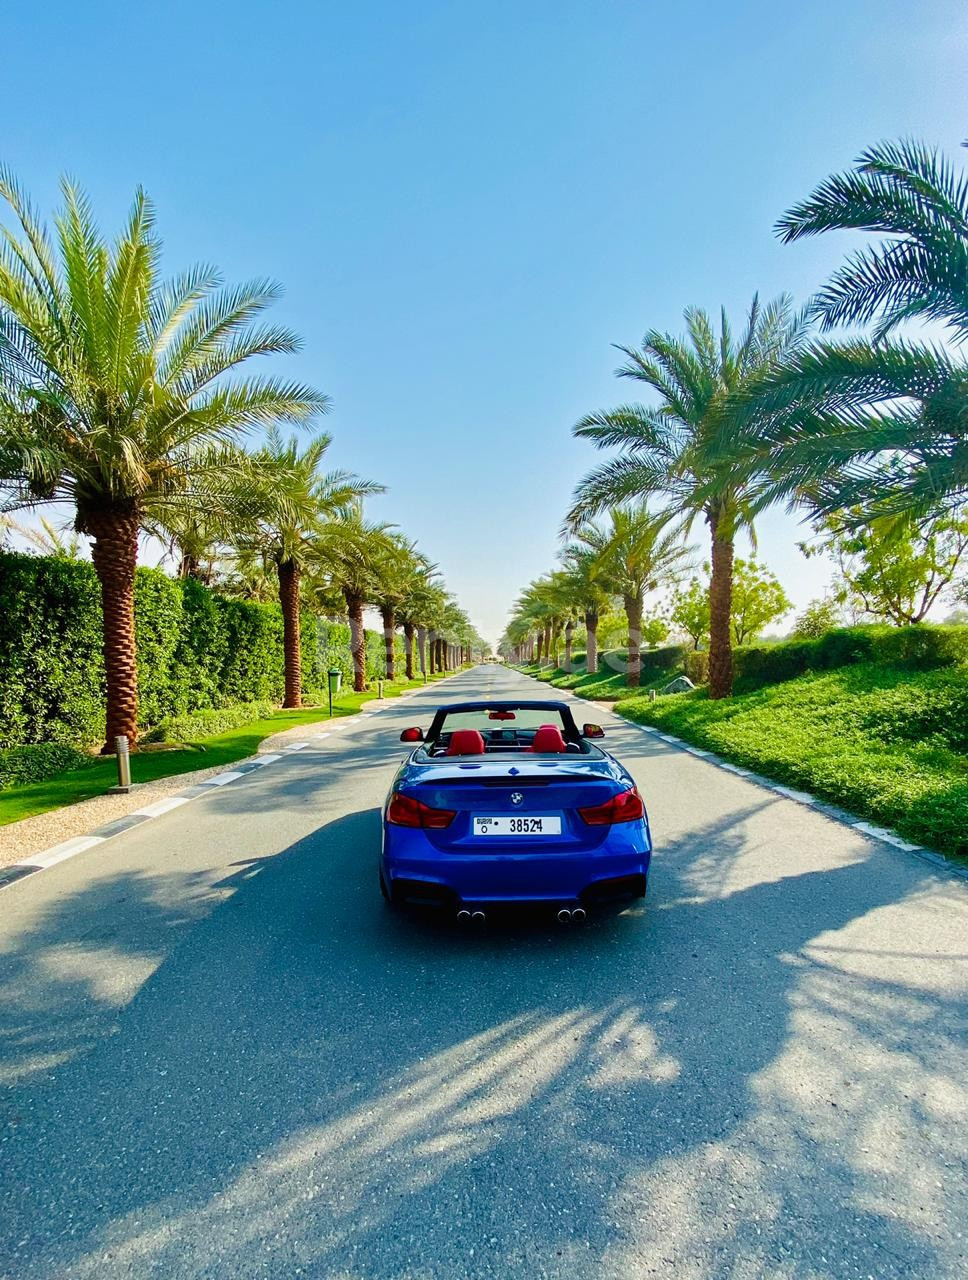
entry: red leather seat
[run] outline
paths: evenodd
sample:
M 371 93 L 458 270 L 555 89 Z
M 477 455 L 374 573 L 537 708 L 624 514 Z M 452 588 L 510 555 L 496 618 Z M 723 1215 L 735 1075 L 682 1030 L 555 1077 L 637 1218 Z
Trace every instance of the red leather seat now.
M 479 731 L 470 729 L 459 729 L 453 731 L 446 753 L 447 756 L 458 755 L 482 755 L 485 751 L 484 739 Z
M 564 753 L 568 750 L 559 727 L 552 725 L 541 725 L 536 732 L 531 750 L 536 753 Z

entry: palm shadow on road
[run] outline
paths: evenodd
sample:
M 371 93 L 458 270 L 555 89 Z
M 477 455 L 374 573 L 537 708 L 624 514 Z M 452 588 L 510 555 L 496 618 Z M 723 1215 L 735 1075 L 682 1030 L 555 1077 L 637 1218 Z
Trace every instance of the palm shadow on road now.
M 876 1277 L 947 1275 L 930 1229 L 946 1212 L 943 1166 L 957 1152 L 953 1133 L 920 1134 L 920 1171 L 877 1164 L 885 1125 L 909 1139 L 908 1121 L 935 1128 L 958 1090 L 949 1073 L 952 999 L 890 975 L 843 967 L 831 944 L 848 927 L 905 896 L 888 853 L 723 893 L 722 875 L 742 853 L 742 821 L 732 833 L 698 830 L 660 855 L 651 906 L 568 932 L 544 924 L 476 935 L 384 911 L 375 894 L 373 850 L 380 834 L 378 810 L 343 816 L 276 856 L 239 865 L 194 912 L 192 885 L 122 878 L 62 902 L 7 961 L 4 976 L 42 975 L 45 955 L 92 941 L 113 895 L 140 895 L 165 942 L 165 957 L 129 1003 L 54 1033 L 49 1069 L 29 1076 L 6 1116 L 17 1151 L 16 1184 L 5 1187 L 0 1276 L 51 1278 L 191 1274 L 382 1277 L 687 1275 L 692 1277 L 852 1275 L 846 1264 L 818 1262 L 832 1252 Z M 0 1031 L 30 1043 L 31 1027 L 10 1013 Z M 938 1201 L 905 1215 L 895 1205 L 904 1194 Z M 858 1037 L 870 1054 L 845 1050 Z

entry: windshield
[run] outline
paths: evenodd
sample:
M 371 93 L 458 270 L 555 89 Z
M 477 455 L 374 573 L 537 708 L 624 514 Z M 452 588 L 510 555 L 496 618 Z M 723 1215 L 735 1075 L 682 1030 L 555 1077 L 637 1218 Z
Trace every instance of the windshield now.
M 445 714 L 439 732 L 448 734 L 457 729 L 474 729 L 491 736 L 502 736 L 500 731 L 535 730 L 543 725 L 552 725 L 564 733 L 566 727 L 559 712 L 546 708 L 518 708 L 496 707 L 492 709 L 459 710 Z

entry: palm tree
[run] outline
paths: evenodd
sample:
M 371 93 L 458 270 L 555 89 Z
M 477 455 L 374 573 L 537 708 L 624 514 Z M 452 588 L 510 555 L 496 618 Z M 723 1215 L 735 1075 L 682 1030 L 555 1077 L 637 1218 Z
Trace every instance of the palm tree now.
M 419 662 L 421 673 L 425 673 L 425 644 L 427 619 L 433 611 L 440 588 L 436 581 L 437 567 L 422 553 L 413 551 L 413 561 L 403 597 L 397 608 L 397 616 L 403 628 L 404 635 L 406 674 L 408 680 L 415 679 L 415 649 Z
M 712 542 L 710 676 L 710 697 L 728 697 L 732 688 L 730 616 L 734 540 L 739 527 L 752 527 L 753 516 L 770 500 L 758 476 L 722 450 L 722 438 L 746 410 L 744 397 L 746 390 L 802 346 L 806 321 L 793 312 L 789 299 L 782 297 L 762 308 L 754 297 L 741 338 L 736 342 L 724 311 L 718 337 L 706 312 L 691 307 L 684 313 L 688 332 L 685 340 L 653 330 L 646 334 L 640 349 L 620 348 L 628 358 L 617 374 L 641 382 L 659 395 L 656 407 L 631 404 L 586 416 L 573 428 L 576 435 L 593 440 L 600 447 L 619 447 L 622 453 L 587 476 L 578 488 L 567 525 L 573 530 L 606 508 L 653 493 L 669 498 L 673 514 L 685 516 L 687 526 L 701 514 L 709 527 Z
M 942 323 L 958 345 L 968 339 L 968 180 L 926 145 L 909 141 L 879 144 L 862 154 L 851 172 L 830 177 L 779 221 L 776 229 L 785 243 L 835 229 L 865 230 L 890 237 L 849 257 L 810 305 L 825 331 L 843 325 L 872 324 L 871 339 L 817 343 L 799 353 L 759 389 L 739 452 L 753 468 L 767 467 L 779 496 L 805 489 L 819 514 L 836 513 L 857 504 L 925 513 L 936 507 L 957 508 L 968 490 L 968 362 L 938 344 L 895 337 L 899 325 L 912 320 Z M 884 460 L 902 460 L 902 467 L 884 466 Z
M 397 626 L 407 612 L 406 604 L 423 568 L 429 563 L 416 552 L 415 545 L 400 534 L 390 535 L 385 552 L 375 563 L 376 592 L 375 601 L 383 623 L 386 676 L 392 682 L 396 677 L 395 635 Z M 413 678 L 413 617 L 403 624 L 410 629 L 406 636 L 406 667 L 408 680 Z
M 302 385 L 269 378 L 232 379 L 230 375 L 253 356 L 295 351 L 300 344 L 288 329 L 253 322 L 280 293 L 268 280 L 223 290 L 214 269 L 199 266 L 165 285 L 159 278 L 160 244 L 154 233 L 155 210 L 139 188 L 125 228 L 112 246 L 101 236 L 86 195 L 70 182 L 62 183 L 63 207 L 53 239 L 10 174 L 0 171 L 0 194 L 20 226 L 0 242 L 0 419 L 3 423 L 0 477 L 10 492 L 8 508 L 60 501 L 73 505 L 75 530 L 92 538 L 92 557 L 102 599 L 108 745 L 120 734 L 137 744 L 138 690 L 134 617 L 134 583 L 139 533 L 148 518 L 171 502 L 190 503 L 206 480 L 209 448 L 235 443 L 246 430 L 280 421 L 302 422 L 327 408 L 327 398 Z
M 308 561 L 312 559 L 326 523 L 347 516 L 358 501 L 367 495 L 382 492 L 384 487 L 344 471 L 321 472 L 321 466 L 332 439 L 328 434 L 318 434 L 301 447 L 296 436 L 285 441 L 276 427 L 269 428 L 265 445 L 253 455 L 250 482 L 250 518 L 237 537 L 238 546 L 258 549 L 277 575 L 283 622 L 283 642 L 285 666 L 285 708 L 301 706 L 301 576 Z
M 663 585 L 674 583 L 688 567 L 693 548 L 683 546 L 679 529 L 669 529 L 669 515 L 650 513 L 644 502 L 621 505 L 612 509 L 606 526 L 589 523 L 577 527 L 577 536 L 580 542 L 594 554 L 601 577 L 622 599 L 628 625 L 628 683 L 631 688 L 640 685 L 642 624 L 645 595 Z
M 580 542 L 573 542 L 566 546 L 562 554 L 563 570 L 569 581 L 571 595 L 581 612 L 586 632 L 586 673 L 594 674 L 598 673 L 598 628 L 601 612 L 609 606 L 610 595 L 603 585 L 601 565 L 598 557 L 590 547 Z
M 345 604 L 349 623 L 351 651 L 354 669 L 354 691 L 363 692 L 367 687 L 366 640 L 363 609 L 376 600 L 379 589 L 377 567 L 394 548 L 389 525 L 366 522 L 358 506 L 343 518 L 327 522 L 322 528 L 313 548 L 313 557 L 317 572 L 327 586 L 341 591 Z

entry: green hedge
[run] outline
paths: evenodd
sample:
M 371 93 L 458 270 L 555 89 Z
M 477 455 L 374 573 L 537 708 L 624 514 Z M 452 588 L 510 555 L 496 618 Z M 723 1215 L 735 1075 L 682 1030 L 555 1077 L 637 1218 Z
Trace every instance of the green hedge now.
M 879 662 L 905 666 L 913 670 L 928 670 L 968 662 L 968 627 L 921 624 L 902 628 L 880 625 L 835 629 L 815 639 L 796 639 L 769 645 L 746 646 L 732 651 L 736 692 L 754 689 L 792 679 L 811 671 L 831 670 L 862 662 Z M 685 671 L 696 685 L 708 682 L 708 651 L 690 651 L 685 656 Z
M 91 756 L 68 745 L 48 743 L 17 746 L 0 751 L 0 789 L 20 784 L 42 782 L 64 771 L 80 768 L 93 762 Z
M 668 672 L 681 670 L 687 650 L 685 645 L 672 645 L 653 649 L 643 648 L 640 653 L 641 667 L 641 683 L 643 684 Z M 628 649 L 613 649 L 604 651 L 599 658 L 599 673 L 610 671 L 628 672 Z
M 104 729 L 104 683 L 99 592 L 92 566 L 86 561 L 3 553 L 0 562 L 0 748 L 29 743 L 89 744 L 101 740 Z M 138 568 L 135 595 L 141 725 L 145 727 L 200 710 L 256 701 L 280 702 L 284 692 L 281 612 L 278 605 L 229 600 L 193 581 L 175 580 L 156 569 Z M 325 661 L 321 659 L 315 617 L 306 614 L 302 621 L 303 688 L 306 701 L 321 700 L 325 694 Z
M 273 702 L 257 701 L 216 709 L 199 710 L 193 713 L 164 719 L 144 736 L 143 741 L 152 743 L 195 742 L 200 739 L 221 734 L 255 721 L 267 718 L 277 707 Z

